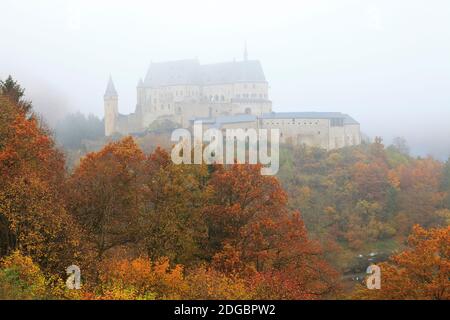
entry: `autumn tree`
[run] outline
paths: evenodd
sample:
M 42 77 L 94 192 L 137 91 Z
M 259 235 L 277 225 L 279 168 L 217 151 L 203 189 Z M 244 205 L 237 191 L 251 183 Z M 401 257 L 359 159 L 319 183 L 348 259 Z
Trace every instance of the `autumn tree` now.
M 62 193 L 65 176 L 64 157 L 55 147 L 52 139 L 41 127 L 37 119 L 33 117 L 27 118 L 24 111 L 20 109 L 8 98 L 0 96 L 0 148 L 0 171 L 2 178 L 0 182 L 0 214 L 1 252 L 4 255 L 19 249 L 23 254 L 31 256 L 46 272 L 53 271 L 61 274 L 67 265 L 72 264 L 77 252 L 77 229 L 71 218 L 66 212 Z
M 450 300 L 450 227 L 428 230 L 416 225 L 408 241 L 408 248 L 404 251 L 391 257 L 390 261 L 380 264 L 381 272 L 381 290 L 370 290 L 360 287 L 355 296 L 356 298 L 367 299 L 394 299 L 405 300 L 414 299 L 437 300 Z
M 146 158 L 144 169 L 145 202 L 146 206 L 141 222 L 145 251 L 151 259 L 157 259 L 166 255 L 175 263 L 192 264 L 202 256 L 202 247 L 206 237 L 206 226 L 201 215 L 201 210 L 207 201 L 207 195 L 202 186 L 202 180 L 207 174 L 207 169 L 203 166 L 173 165 L 168 152 L 158 148 Z
M 83 229 L 86 236 L 86 240 L 91 246 L 97 260 L 101 260 L 107 251 L 113 248 L 138 241 L 139 231 L 138 226 L 143 207 L 142 195 L 143 191 L 141 178 L 144 155 L 131 137 L 127 137 L 120 141 L 108 144 L 100 151 L 87 154 L 75 169 L 67 184 L 67 199 L 70 212 Z
M 445 205 L 447 209 L 450 209 L 450 157 L 446 162 L 443 168 L 443 171 L 441 181 L 441 190 L 446 193 L 445 194 Z
M 105 299 L 109 300 L 116 299 L 146 299 L 150 300 L 157 299 L 182 299 L 187 289 L 187 284 L 184 278 L 184 273 L 183 266 L 179 265 L 171 266 L 169 259 L 163 257 L 155 261 L 146 258 L 140 257 L 133 259 L 121 259 L 113 258 L 105 260 L 100 266 L 100 276 L 101 282 L 100 287 L 100 295 L 95 296 L 96 299 Z
M 54 274 L 44 273 L 38 264 L 34 262 L 32 258 L 24 255 L 19 251 L 13 251 L 11 254 L 0 259 L 0 300 L 27 300 L 58 299 L 77 299 L 81 298 L 79 290 L 70 290 L 66 288 L 65 283 L 61 278 Z
M 187 290 L 185 294 L 185 299 L 196 300 L 245 300 L 257 298 L 249 280 L 235 275 L 221 272 L 213 268 L 203 265 L 190 271 L 185 278 L 187 285 Z
M 225 243 L 240 248 L 243 257 L 253 261 L 257 269 L 263 268 L 264 261 L 260 255 L 264 255 L 268 245 L 265 241 L 263 232 L 268 232 L 274 227 L 276 219 L 284 214 L 287 196 L 274 176 L 261 176 L 259 166 L 241 165 L 233 165 L 229 167 L 220 166 L 216 167 L 208 186 L 211 193 L 210 205 L 204 208 L 206 220 L 208 224 L 208 248 L 211 254 L 221 250 Z
M 271 266 L 254 275 L 253 281 L 253 285 L 259 299 L 319 299 L 332 296 L 340 291 L 339 278 L 338 273 L 329 264 L 324 258 L 324 253 L 321 247 L 317 242 L 309 240 L 307 236 L 307 231 L 299 213 L 295 212 L 281 218 L 278 222 L 277 232 L 273 234 L 272 240 L 275 255 L 271 258 Z
M 291 296 L 300 299 L 323 296 L 337 289 L 337 274 L 323 259 L 322 252 L 319 245 L 308 240 L 306 229 L 299 213 L 288 211 L 286 195 L 275 177 L 260 175 L 260 166 L 242 165 L 235 165 L 227 167 L 218 166 L 212 175 L 210 182 L 212 196 L 211 204 L 205 208 L 209 231 L 209 249 L 214 252 L 213 265 L 216 269 L 232 275 L 239 274 L 254 278 L 253 282 L 262 279 L 267 283 L 275 275 L 290 277 L 296 287 L 296 293 Z
M 415 161 L 407 166 L 403 165 L 397 169 L 400 182 L 399 187 L 401 191 L 398 197 L 398 206 L 399 212 L 407 217 L 406 222 L 398 225 L 407 235 L 414 224 L 419 224 L 424 227 L 430 227 L 442 225 L 442 220 L 437 213 L 437 210 L 442 209 L 446 194 L 440 191 L 442 164 L 434 159 L 428 158 Z
M 356 186 L 359 199 L 373 201 L 382 201 L 386 198 L 386 193 L 389 187 L 388 172 L 388 167 L 384 162 L 380 161 L 374 162 L 359 162 L 355 164 L 353 170 L 352 181 Z

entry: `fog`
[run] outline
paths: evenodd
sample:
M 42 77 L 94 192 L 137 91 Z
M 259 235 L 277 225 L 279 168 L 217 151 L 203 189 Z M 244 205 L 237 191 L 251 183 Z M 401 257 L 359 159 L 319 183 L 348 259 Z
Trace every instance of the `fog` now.
M 66 112 L 78 110 L 103 117 L 103 95 L 108 77 L 112 75 L 119 94 L 120 113 L 133 112 L 136 102 L 136 85 L 139 78 L 144 77 L 150 62 L 192 58 L 198 58 L 202 64 L 242 59 L 244 43 L 248 44 L 249 58 L 261 60 L 269 85 L 274 111 L 340 111 L 350 114 L 361 123 L 362 132 L 370 136 L 382 136 L 388 143 L 394 136 L 406 137 L 414 154 L 431 155 L 445 159 L 450 153 L 450 2 L 446 0 L 362 0 L 228 1 L 50 1 L 0 0 L 0 80 L 10 74 L 26 88 L 27 97 L 33 100 L 35 107 L 53 122 Z

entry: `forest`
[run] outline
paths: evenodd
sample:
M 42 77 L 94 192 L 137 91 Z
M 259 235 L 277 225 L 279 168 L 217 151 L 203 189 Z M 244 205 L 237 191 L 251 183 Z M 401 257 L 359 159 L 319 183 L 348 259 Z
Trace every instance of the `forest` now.
M 401 139 L 386 147 L 380 137 L 373 142 L 328 152 L 302 146 L 282 146 L 279 176 L 261 176 L 259 165 L 175 165 L 163 145 L 150 148 L 141 145 L 147 139 L 140 137 L 116 137 L 97 150 L 84 153 L 68 166 L 65 152 L 44 120 L 34 113 L 32 103 L 24 98 L 24 90 L 10 77 L 0 84 L 0 299 L 72 299 L 95 300 L 126 299 L 414 299 L 449 300 L 450 294 L 450 162 L 410 156 L 406 142 Z M 381 290 L 368 290 L 361 275 L 372 260 L 379 265 L 382 273 Z M 72 265 L 80 266 L 82 286 L 79 291 L 66 288 L 66 268 Z M 86 122 L 92 124 L 86 138 L 98 137 L 101 124 L 92 118 Z M 79 148 L 81 139 L 66 133 L 63 140 L 73 148 Z

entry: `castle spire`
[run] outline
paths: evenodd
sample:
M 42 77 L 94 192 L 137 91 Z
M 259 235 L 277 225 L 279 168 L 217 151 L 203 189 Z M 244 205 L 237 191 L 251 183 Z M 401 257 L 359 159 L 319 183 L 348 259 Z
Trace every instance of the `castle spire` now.
M 247 41 L 245 41 L 244 48 L 244 53 L 243 57 L 244 61 L 247 61 L 248 59 L 247 42 Z
M 118 95 L 116 90 L 111 76 L 110 75 L 109 79 L 105 93 L 104 97 L 117 97 Z

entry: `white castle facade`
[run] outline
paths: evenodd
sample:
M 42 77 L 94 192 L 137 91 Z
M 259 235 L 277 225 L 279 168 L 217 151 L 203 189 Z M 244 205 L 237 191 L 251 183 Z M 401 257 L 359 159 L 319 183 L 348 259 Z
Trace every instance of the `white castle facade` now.
M 110 136 L 116 133 L 129 134 L 143 132 L 155 121 L 166 119 L 188 129 L 195 121 L 201 121 L 206 127 L 227 128 L 280 128 L 280 140 L 285 143 L 302 144 L 319 147 L 329 150 L 348 146 L 361 144 L 360 124 L 348 115 L 336 112 L 329 113 L 317 112 L 300 112 L 278 113 L 272 112 L 272 104 L 268 95 L 268 85 L 260 62 L 256 60 L 248 60 L 245 52 L 243 61 L 201 65 L 198 60 L 184 60 L 151 64 L 144 80 L 140 80 L 137 87 L 137 102 L 135 112 L 125 116 L 118 112 L 118 94 L 110 77 L 104 97 L 105 117 L 105 135 Z

